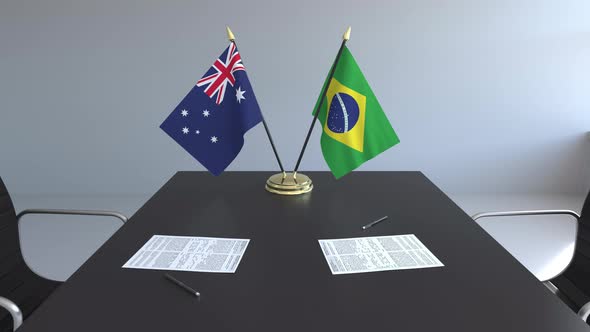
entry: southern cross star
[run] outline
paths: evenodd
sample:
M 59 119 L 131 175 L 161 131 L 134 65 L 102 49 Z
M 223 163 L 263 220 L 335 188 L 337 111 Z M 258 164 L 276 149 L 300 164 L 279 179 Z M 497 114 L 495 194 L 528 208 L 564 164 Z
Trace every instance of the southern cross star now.
M 217 143 L 218 142 L 218 138 L 216 136 L 212 136 L 211 138 L 211 142 L 213 143 Z
M 182 128 L 183 135 L 184 134 L 188 134 L 189 133 L 189 129 L 186 127 Z
M 204 110 L 203 112 L 203 116 L 206 117 L 207 117 L 211 114 L 210 113 L 208 110 Z
M 196 130 L 195 132 L 196 134 L 200 134 L 200 130 Z
M 181 115 L 184 117 L 188 116 L 188 111 L 185 109 L 184 108 L 181 112 Z
M 244 96 L 244 93 L 247 91 L 242 91 L 240 86 L 237 90 L 236 88 L 236 98 L 239 104 L 240 102 L 241 104 L 241 100 L 246 99 Z

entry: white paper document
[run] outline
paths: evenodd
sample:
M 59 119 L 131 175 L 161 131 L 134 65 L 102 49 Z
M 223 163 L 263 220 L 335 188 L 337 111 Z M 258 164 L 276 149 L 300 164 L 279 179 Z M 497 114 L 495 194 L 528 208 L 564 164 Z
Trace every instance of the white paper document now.
M 329 266 L 333 274 L 345 274 L 421 268 L 438 267 L 444 266 L 424 244 L 413 234 L 408 235 L 386 236 L 351 238 L 319 240 L 319 243 Z
M 249 239 L 175 236 L 154 235 L 143 247 L 124 264 L 123 268 L 187 271 L 200 272 L 235 273 L 249 243 Z

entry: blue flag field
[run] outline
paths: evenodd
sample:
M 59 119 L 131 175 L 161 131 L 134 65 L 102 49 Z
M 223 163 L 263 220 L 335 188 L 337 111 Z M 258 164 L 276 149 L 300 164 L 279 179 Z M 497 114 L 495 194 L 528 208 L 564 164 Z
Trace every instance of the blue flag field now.
M 244 144 L 244 134 L 250 129 L 262 121 L 262 115 L 248 78 L 240 55 L 233 41 L 200 80 L 159 127 L 163 130 L 214 175 L 220 175 L 237 156 Z

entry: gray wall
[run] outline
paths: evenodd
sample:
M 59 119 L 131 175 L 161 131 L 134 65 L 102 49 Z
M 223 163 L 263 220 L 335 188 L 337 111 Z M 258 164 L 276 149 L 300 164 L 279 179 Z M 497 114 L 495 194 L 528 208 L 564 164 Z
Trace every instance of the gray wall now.
M 587 133 L 590 129 L 590 2 L 586 0 L 552 1 L 474 0 L 332 1 L 129 1 L 1 0 L 0 13 L 0 173 L 15 193 L 88 194 L 152 193 L 177 170 L 203 169 L 157 127 L 227 44 L 224 27 L 228 23 L 234 31 L 256 93 L 286 164 L 292 167 L 311 119 L 310 112 L 338 46 L 343 29 L 352 24 L 351 48 L 403 143 L 364 165 L 361 170 L 422 170 L 448 192 L 583 192 L 590 184 Z M 275 163 L 261 125 L 247 134 L 246 145 L 230 170 L 275 170 Z M 318 142 L 320 131 L 317 127 L 301 168 L 305 170 L 326 170 Z

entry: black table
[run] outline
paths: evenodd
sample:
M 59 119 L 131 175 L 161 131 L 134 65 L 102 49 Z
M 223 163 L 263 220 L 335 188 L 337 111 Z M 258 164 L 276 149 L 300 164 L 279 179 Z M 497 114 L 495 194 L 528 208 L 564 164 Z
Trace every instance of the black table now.
M 337 181 L 327 172 L 308 172 L 316 187 L 312 193 L 296 197 L 277 196 L 264 191 L 264 182 L 271 173 L 261 172 L 225 173 L 218 177 L 198 172 L 179 172 L 158 192 L 25 322 L 20 332 L 45 331 L 75 332 L 110 331 L 331 331 L 481 331 L 590 331 L 583 321 L 579 318 L 420 172 L 356 172 Z M 219 274 L 176 272 L 177 276 L 203 293 L 200 301 L 176 288 L 163 278 L 163 271 L 121 269 L 122 265 L 154 234 L 249 238 L 251 241 L 236 274 Z M 446 266 L 435 268 L 332 276 L 316 240 L 326 238 L 405 234 L 414 233 Z M 364 232 L 359 226 L 387 214 L 390 219 Z

